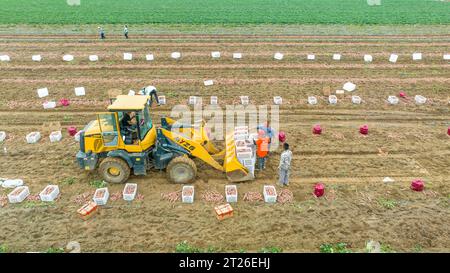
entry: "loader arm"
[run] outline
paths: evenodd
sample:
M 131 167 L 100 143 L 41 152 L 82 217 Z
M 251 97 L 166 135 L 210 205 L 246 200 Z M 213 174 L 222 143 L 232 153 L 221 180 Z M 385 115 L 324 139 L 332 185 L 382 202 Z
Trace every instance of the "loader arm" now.
M 175 120 L 168 117 L 163 117 L 162 124 L 165 129 L 170 130 L 173 125 L 176 124 L 178 130 L 183 133 L 189 136 L 189 138 L 199 143 L 207 150 L 209 154 L 212 154 L 214 158 L 223 157 L 223 151 L 218 150 L 213 143 L 209 138 L 208 134 L 205 128 L 206 123 L 203 119 L 199 125 L 185 124 L 179 124 Z
M 208 152 L 201 144 L 194 141 L 185 137 L 180 134 L 177 134 L 173 132 L 163 128 L 161 128 L 162 134 L 174 143 L 175 143 L 187 150 L 192 156 L 198 158 L 209 165 L 218 170 L 224 171 L 224 169 Z

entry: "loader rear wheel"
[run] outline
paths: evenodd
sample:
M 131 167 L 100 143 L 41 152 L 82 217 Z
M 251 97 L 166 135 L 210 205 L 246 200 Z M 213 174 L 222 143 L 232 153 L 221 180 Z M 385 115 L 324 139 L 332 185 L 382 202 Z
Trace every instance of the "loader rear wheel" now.
M 130 169 L 127 163 L 123 159 L 114 157 L 108 157 L 101 162 L 99 166 L 99 172 L 103 177 L 106 182 L 113 183 L 123 183 L 129 178 L 130 174 Z
M 197 169 L 194 161 L 187 157 L 183 156 L 179 156 L 171 160 L 168 165 L 166 170 L 168 178 L 172 182 L 180 184 L 185 183 L 189 183 L 194 181 L 197 173 Z

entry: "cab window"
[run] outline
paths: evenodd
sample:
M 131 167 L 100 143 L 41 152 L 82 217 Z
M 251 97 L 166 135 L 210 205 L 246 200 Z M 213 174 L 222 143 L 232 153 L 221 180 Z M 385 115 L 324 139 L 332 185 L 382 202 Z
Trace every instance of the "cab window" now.
M 152 122 L 148 108 L 146 107 L 141 111 L 137 113 L 137 120 L 139 120 L 140 132 L 140 139 L 143 140 L 152 127 Z

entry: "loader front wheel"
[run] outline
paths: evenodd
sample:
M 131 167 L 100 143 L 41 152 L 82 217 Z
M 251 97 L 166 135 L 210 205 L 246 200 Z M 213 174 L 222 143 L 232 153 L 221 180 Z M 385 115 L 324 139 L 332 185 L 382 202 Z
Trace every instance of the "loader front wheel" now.
M 194 182 L 197 173 L 197 169 L 194 161 L 188 157 L 182 156 L 178 156 L 180 157 L 173 158 L 169 163 L 166 170 L 168 178 L 171 181 L 178 184 Z
M 108 157 L 101 162 L 99 166 L 99 172 L 103 177 L 106 182 L 113 183 L 124 183 L 129 178 L 130 174 L 130 169 L 128 165 L 125 161 L 120 158 L 112 157 Z

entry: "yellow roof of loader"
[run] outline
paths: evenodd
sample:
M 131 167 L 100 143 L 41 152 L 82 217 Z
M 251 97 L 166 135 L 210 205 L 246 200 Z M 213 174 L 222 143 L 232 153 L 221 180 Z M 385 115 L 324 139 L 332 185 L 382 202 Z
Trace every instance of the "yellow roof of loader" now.
M 131 110 L 129 111 L 137 110 L 141 110 L 145 108 L 148 100 L 150 96 L 136 95 L 138 96 L 119 95 L 113 103 L 109 107 L 108 105 L 108 110 L 113 111 L 124 111 Z

